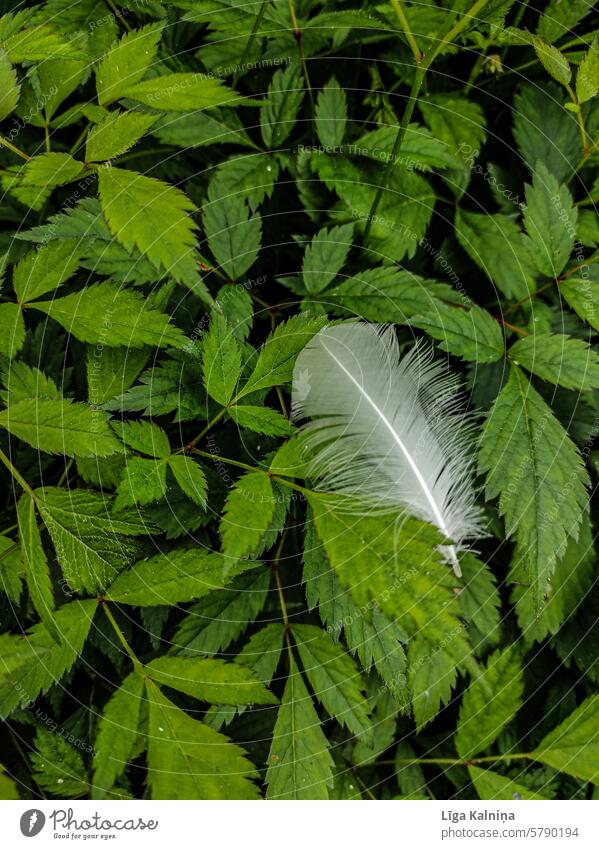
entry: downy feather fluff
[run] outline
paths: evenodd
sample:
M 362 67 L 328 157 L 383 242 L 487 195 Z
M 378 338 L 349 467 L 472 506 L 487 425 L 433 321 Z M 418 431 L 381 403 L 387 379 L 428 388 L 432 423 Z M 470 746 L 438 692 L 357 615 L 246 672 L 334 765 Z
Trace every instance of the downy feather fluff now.
M 387 509 L 399 508 L 436 526 L 453 544 L 442 549 L 459 576 L 458 552 L 466 540 L 482 533 L 473 484 L 472 427 L 461 409 L 458 381 L 442 363 L 433 361 L 432 347 L 416 344 L 409 353 L 401 358 L 394 328 L 358 322 L 324 327 L 299 354 L 294 371 L 292 407 L 294 419 L 311 419 L 299 430 L 309 455 L 308 474 L 319 490 L 358 497 L 361 501 Z

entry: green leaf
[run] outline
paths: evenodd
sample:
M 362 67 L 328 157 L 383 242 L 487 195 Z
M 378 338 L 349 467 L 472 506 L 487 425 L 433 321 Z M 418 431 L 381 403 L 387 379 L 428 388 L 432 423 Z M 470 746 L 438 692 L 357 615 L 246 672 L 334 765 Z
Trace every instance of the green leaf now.
M 290 669 L 273 734 L 266 777 L 268 799 L 292 799 L 297 800 L 328 799 L 333 782 L 333 763 L 327 740 L 321 728 L 320 721 L 306 687 L 294 662 L 290 659 Z
M 43 727 L 39 727 L 35 739 L 35 749 L 30 757 L 33 776 L 38 786 L 43 790 L 55 796 L 66 798 L 75 798 L 85 795 L 88 791 L 88 781 L 85 767 L 81 753 L 68 743 L 61 734 Z
M 352 245 L 353 226 L 352 223 L 332 228 L 323 228 L 316 233 L 309 245 L 305 248 L 302 267 L 303 282 L 306 289 L 310 294 L 319 294 L 332 282 L 346 261 L 350 249 Z
M 224 590 L 212 592 L 190 608 L 177 631 L 174 638 L 176 644 L 182 647 L 182 654 L 195 654 L 212 655 L 225 649 L 245 631 L 248 626 L 258 615 L 264 606 L 268 595 L 271 576 L 270 569 L 264 567 L 256 568 L 255 562 L 241 561 L 237 570 L 245 574 L 238 574 Z
M 577 778 L 599 784 L 599 695 L 595 694 L 590 696 L 570 715 L 558 726 L 546 736 L 532 753 L 534 759 Z
M 12 31 L 9 36 L 2 44 L 2 48 L 12 63 L 31 62 L 37 62 L 58 57 L 71 58 L 81 58 L 83 52 L 73 42 L 51 26 L 43 25 L 29 25 L 25 30 L 17 26 L 18 32 Z
M 238 664 L 251 670 L 264 684 L 269 684 L 279 663 L 284 641 L 284 627 L 282 623 L 276 622 L 263 627 L 252 636 L 233 661 Z M 231 721 L 246 710 L 246 705 L 226 706 L 221 705 L 211 707 L 205 717 L 205 721 L 213 727 L 218 728 Z
M 284 625 L 278 621 L 265 626 L 251 637 L 241 650 L 235 659 L 236 663 L 251 669 L 264 684 L 270 682 L 278 665 L 284 641 L 285 633 Z
M 214 310 L 212 316 L 208 332 L 204 335 L 202 344 L 204 384 L 209 395 L 225 407 L 232 399 L 241 373 L 241 349 L 227 321 L 223 315 Z
M 123 347 L 114 347 L 96 345 L 87 347 L 86 367 L 88 391 L 88 399 L 91 404 L 106 409 L 105 405 L 117 392 L 122 391 L 131 385 L 149 359 L 149 352 L 147 348 L 137 349 L 131 349 Z M 111 426 L 115 427 L 114 420 Z
M 196 226 L 189 214 L 195 211 L 195 205 L 181 190 L 154 178 L 121 168 L 103 168 L 99 176 L 99 189 L 101 205 L 112 234 L 129 251 L 137 249 L 148 258 L 155 268 L 191 288 L 204 300 L 210 303 L 210 297 L 198 278 L 193 249 L 195 245 L 194 230 Z
M 424 236 L 432 215 L 436 199 L 435 191 L 427 180 L 407 168 L 393 168 L 389 170 L 381 168 L 380 162 L 362 160 L 358 163 L 345 156 L 313 153 L 310 161 L 311 165 L 329 189 L 339 196 L 345 208 L 345 221 L 350 216 L 355 220 L 358 231 L 365 231 L 367 221 L 370 225 L 367 244 L 375 255 L 384 259 L 399 262 L 407 255 L 410 259 L 414 256 Z M 369 218 L 373 203 L 382 188 L 378 210 L 374 218 Z
M 599 279 L 594 279 L 588 267 L 585 272 L 583 268 L 579 273 L 574 274 L 560 284 L 560 292 L 567 303 L 582 319 L 590 324 L 594 329 L 599 331 Z
M 25 327 L 21 306 L 14 303 L 0 303 L 0 354 L 4 354 L 8 359 L 12 359 L 21 349 L 25 341 Z
M 127 33 L 109 50 L 96 69 L 96 85 L 99 103 L 104 106 L 124 96 L 125 91 L 140 81 L 152 64 L 155 58 L 162 32 L 162 25 L 154 23 Z
M 250 377 L 245 385 L 238 394 L 238 399 L 258 390 L 289 382 L 292 378 L 295 359 L 301 350 L 324 325 L 327 321 L 321 317 L 312 317 L 300 314 L 291 318 L 285 323 L 280 324 L 268 338 L 260 350 L 256 364 Z
M 71 334 L 80 341 L 117 347 L 139 348 L 145 345 L 163 347 L 187 348 L 189 344 L 180 329 L 171 323 L 170 316 L 151 306 L 138 294 L 106 280 L 66 296 L 43 302 L 37 301 L 30 303 L 28 308 L 42 311 L 57 321 Z
M 17 75 L 5 52 L 0 53 L 0 90 L 2 93 L 0 96 L 0 120 L 4 120 L 16 107 L 20 96 L 20 86 L 17 80 Z
M 95 801 L 113 796 L 110 792 L 116 782 L 124 772 L 133 753 L 138 732 L 141 704 L 144 688 L 144 678 L 135 670 L 128 675 L 106 704 L 98 725 L 98 729 L 94 744 L 95 754 L 93 762 L 93 781 L 91 785 L 91 796 Z
M 566 3 L 561 0 L 550 0 L 538 22 L 537 33 L 548 42 L 552 43 L 568 33 L 572 29 L 593 9 L 593 3 L 588 0 L 570 0 Z
M 96 492 L 80 489 L 61 489 L 56 486 L 35 490 L 38 509 L 54 545 L 58 561 L 68 584 L 75 591 L 93 593 L 104 590 L 124 567 L 135 561 L 139 555 L 139 543 L 132 537 L 148 533 L 152 529 L 136 509 L 116 516 L 111 515 L 111 500 Z
M 215 308 L 223 313 L 236 339 L 241 342 L 245 342 L 252 326 L 253 318 L 253 305 L 251 297 L 247 289 L 236 284 L 226 284 L 220 288 L 215 301 Z
M 34 397 L 50 399 L 61 399 L 62 395 L 53 379 L 36 368 L 32 368 L 22 361 L 11 362 L 9 369 L 3 374 L 3 380 L 7 390 L 0 393 L 0 395 L 7 405 Z
M 60 636 L 57 630 L 53 613 L 55 604 L 49 566 L 42 544 L 41 537 L 37 522 L 35 503 L 27 492 L 19 500 L 17 506 L 17 514 L 20 540 L 27 584 L 32 602 L 42 621 L 56 641 L 60 643 Z
M 271 197 L 274 189 L 274 185 L 279 173 L 279 166 L 276 158 L 269 154 L 260 152 L 256 153 L 252 152 L 228 160 L 220 165 L 211 182 L 214 196 L 224 196 L 233 195 L 239 202 L 242 198 L 247 201 L 252 212 L 258 207 L 266 197 Z
M 599 92 L 599 37 L 596 35 L 592 42 L 579 67 L 576 80 L 576 90 L 578 102 L 582 104 L 596 97 Z
M 86 140 L 85 157 L 86 162 L 99 162 L 112 159 L 122 155 L 144 136 L 157 120 L 157 115 L 129 111 L 123 112 L 117 111 L 112 112 L 103 120 L 91 128 Z
M 500 609 L 501 602 L 495 578 L 489 566 L 468 551 L 460 557 L 460 566 L 462 571 L 464 586 L 459 592 L 458 599 L 464 619 L 474 625 L 481 636 L 475 645 L 484 647 L 488 644 L 494 645 L 499 641 Z
M 502 214 L 486 215 L 468 212 L 460 210 L 456 216 L 456 235 L 463 248 L 470 256 L 474 263 L 480 267 L 507 298 L 523 299 L 535 288 L 534 283 L 536 268 L 524 237 L 513 220 Z
M 181 548 L 140 561 L 131 569 L 122 573 L 109 588 L 105 595 L 108 600 L 130 605 L 152 606 L 161 605 L 172 605 L 204 597 L 215 590 L 224 588 L 239 574 L 254 567 L 255 563 L 248 561 L 242 561 L 231 567 L 220 554 L 206 552 L 199 549 L 185 549 Z
M 373 733 L 372 738 L 368 743 L 363 739 L 358 740 L 352 754 L 352 761 L 358 766 L 373 765 L 378 758 L 393 745 L 396 733 L 396 723 L 398 712 L 398 705 L 392 693 L 385 688 L 379 687 L 370 700 L 373 706 Z
M 483 769 L 473 766 L 468 766 L 469 774 L 480 799 L 492 801 L 501 800 L 541 800 L 549 798 L 532 790 L 516 781 L 491 770 Z
M 123 441 L 127 445 L 135 450 L 155 458 L 169 458 L 171 451 L 168 436 L 161 427 L 152 422 L 141 420 L 134 421 L 112 422 L 113 428 Z
M 155 109 L 177 112 L 192 112 L 222 106 L 233 106 L 247 100 L 243 96 L 239 95 L 220 80 L 203 74 L 189 73 L 175 73 L 151 78 L 127 87 L 121 95 Z
M 232 109 L 222 107 L 203 111 L 197 114 L 166 113 L 158 122 L 152 133 L 163 143 L 178 146 L 186 150 L 220 144 L 233 144 L 248 148 L 257 148 L 248 135 L 236 111 Z
M 237 280 L 244 275 L 256 260 L 261 246 L 262 228 L 261 216 L 257 213 L 251 214 L 249 204 L 235 195 L 221 195 L 218 179 L 211 181 L 208 191 L 208 199 L 203 208 L 203 225 L 210 250 L 223 273 L 231 280 Z
M 201 722 L 193 719 L 168 700 L 154 683 L 146 679 L 146 687 L 149 706 L 148 750 L 148 782 L 153 799 L 259 799 L 258 787 L 249 780 L 257 775 L 251 763 L 246 759 L 244 750 L 230 742 L 228 738 Z
M 12 403 L 9 408 L 0 412 L 0 426 L 5 428 L 12 434 L 37 449 L 52 454 L 63 454 L 70 457 L 105 457 L 120 451 L 120 446 L 109 426 L 106 413 L 100 410 L 95 410 L 85 404 L 65 399 L 54 399 L 33 398 Z
M 190 457 L 179 454 L 172 456 L 169 460 L 169 466 L 179 486 L 188 498 L 205 510 L 207 502 L 207 484 L 206 477 L 201 467 Z
M 515 601 L 517 616 L 525 642 L 542 641 L 549 635 L 554 635 L 566 630 L 569 623 L 582 621 L 581 600 L 588 598 L 592 585 L 595 554 L 589 516 L 584 516 L 577 541 L 570 537 L 564 556 L 559 559 L 551 579 L 551 584 L 547 599 L 540 612 L 535 610 L 534 599 L 527 582 L 527 563 L 517 548 L 510 567 L 510 577 L 514 582 L 511 599 Z M 577 648 L 581 643 L 577 640 Z
M 257 549 L 275 514 L 275 494 L 269 477 L 261 472 L 248 472 L 241 476 L 229 493 L 224 507 L 219 529 L 224 553 L 228 557 L 239 558 L 251 555 Z
M 584 341 L 561 334 L 541 333 L 520 338 L 509 350 L 508 357 L 516 364 L 522 366 L 544 380 L 568 389 L 589 390 L 599 387 L 599 358 L 593 349 Z
M 367 613 L 376 606 L 409 637 L 417 635 L 430 643 L 429 655 L 440 645 L 455 664 L 470 666 L 471 649 L 462 624 L 459 620 L 459 608 L 453 588 L 455 580 L 447 566 L 441 563 L 437 545 L 440 540 L 435 529 L 408 516 L 356 516 L 350 505 L 321 496 L 311 499 L 317 533 L 322 542 L 328 559 L 343 587 L 349 588 L 356 604 Z
M 521 660 L 519 653 L 513 646 L 501 651 L 497 650 L 489 657 L 486 668 L 481 675 L 470 683 L 461 703 L 455 742 L 458 753 L 461 758 L 470 759 L 488 748 L 497 738 L 504 727 L 510 723 L 521 705 L 524 687 Z
M 296 63 L 289 63 L 286 68 L 277 70 L 273 76 L 267 92 L 266 101 L 260 108 L 260 123 L 262 138 L 266 147 L 271 150 L 278 150 L 291 133 L 297 118 L 304 94 L 304 84 L 301 72 Z
M 117 496 L 113 506 L 116 511 L 135 505 L 146 505 L 159 500 L 166 494 L 166 462 L 162 460 L 149 459 L 138 457 L 131 457 L 126 460 L 117 489 Z
M 328 635 L 319 628 L 311 625 L 293 625 L 292 630 L 305 672 L 317 699 L 324 707 L 327 712 L 354 735 L 372 741 L 373 729 L 369 705 L 365 695 L 365 686 L 354 660 Z
M 407 127 L 399 155 L 392 153 L 397 135 L 397 127 L 380 127 L 367 133 L 359 138 L 354 145 L 349 147 L 350 153 L 355 151 L 372 159 L 379 163 L 390 163 L 396 167 L 425 172 L 436 169 L 457 168 L 461 163 L 452 153 L 447 142 L 436 137 L 425 127 L 413 122 Z
M 76 272 L 80 264 L 81 256 L 74 238 L 61 241 L 51 242 L 28 252 L 24 258 L 15 266 L 13 277 L 13 286 L 19 302 L 24 303 L 56 289 Z
M 324 298 L 326 303 L 336 304 L 353 316 L 357 316 L 376 322 L 403 324 L 410 318 L 421 313 L 425 307 L 427 312 L 436 308 L 440 299 L 456 303 L 461 303 L 455 291 L 450 285 L 427 280 L 412 273 L 392 267 L 383 266 L 364 270 L 327 290 Z
M 145 665 L 145 669 L 151 678 L 158 683 L 177 690 L 202 701 L 213 704 L 232 705 L 277 704 L 278 700 L 253 673 L 248 667 L 215 659 L 188 657 L 172 657 L 162 656 Z
M 71 668 L 82 651 L 97 605 L 97 599 L 82 601 L 74 601 L 59 608 L 55 615 L 57 628 L 62 636 L 62 642 L 57 644 L 43 623 L 34 626 L 24 635 L 15 635 L 7 633 L 0 635 L 0 646 L 2 661 L 0 672 L 0 717 L 5 718 L 18 707 L 23 707 L 45 692 Z
M 538 58 L 549 74 L 562 85 L 567 86 L 570 82 L 572 75 L 570 65 L 565 55 L 556 47 L 546 43 L 542 39 L 536 38 L 533 43 L 536 54 Z
M 526 207 L 524 211 L 524 223 L 531 242 L 531 254 L 539 271 L 549 278 L 557 278 L 565 267 L 574 246 L 576 233 L 577 211 L 570 193 L 565 185 L 560 185 L 541 162 L 534 173 L 532 186 L 526 185 Z
M 19 800 L 20 798 L 16 783 L 9 777 L 5 773 L 4 769 L 0 764 L 0 799 L 5 800 Z
M 15 606 L 19 605 L 22 591 L 23 589 L 22 582 L 25 576 L 21 555 L 20 545 L 8 536 L 0 535 L 0 589 Z
M 411 692 L 413 709 L 417 730 L 420 730 L 437 715 L 442 705 L 449 701 L 457 679 L 456 664 L 450 653 L 440 645 L 434 645 L 425 637 L 416 636 L 408 643 L 408 680 Z
M 333 76 L 320 91 L 317 99 L 315 113 L 315 122 L 316 130 L 320 143 L 325 146 L 338 147 L 343 143 L 347 121 L 347 98 L 345 92 L 339 85 Z
M 422 329 L 434 338 L 440 340 L 440 348 L 465 360 L 481 363 L 492 362 L 501 359 L 504 353 L 504 342 L 499 323 L 485 310 L 475 304 L 468 310 L 461 309 L 439 302 L 430 312 L 419 315 L 411 319 L 410 324 Z
M 576 117 L 563 109 L 563 90 L 551 82 L 542 88 L 538 83 L 524 85 L 514 96 L 514 137 L 523 160 L 533 174 L 537 169 L 540 160 L 552 175 L 560 182 L 570 177 L 582 154 L 579 130 Z M 558 0 L 558 5 L 562 8 L 569 6 L 562 0 Z
M 239 426 L 244 427 L 255 432 L 270 436 L 289 436 L 293 431 L 291 424 L 281 414 L 271 408 L 248 405 L 239 405 L 228 408 L 228 413 L 231 417 Z
M 33 198 L 32 205 L 37 209 L 52 189 L 70 182 L 78 178 L 83 173 L 83 163 L 73 158 L 69 153 L 50 152 L 31 157 L 19 173 L 15 189 L 35 189 L 30 195 L 18 195 L 24 202 L 27 196 Z
M 418 762 L 417 756 L 411 745 L 406 740 L 400 740 L 396 749 L 396 775 L 398 784 L 404 798 L 413 799 L 419 799 L 428 798 L 424 793 L 426 782 L 422 767 Z
M 529 565 L 529 576 L 538 608 L 554 569 L 556 559 L 564 553 L 569 535 L 576 538 L 587 496 L 588 478 L 578 451 L 550 409 L 518 368 L 512 366 L 507 383 L 495 401 L 484 427 L 478 464 L 480 473 L 486 475 L 486 498 L 491 499 L 499 496 L 499 510 L 505 521 L 507 537 L 514 535 Z
M 477 152 L 485 141 L 485 131 L 486 121 L 484 112 L 478 103 L 456 95 L 452 94 L 434 94 L 419 101 L 419 107 L 434 137 L 446 143 L 451 154 L 464 158 L 468 154 L 466 159 Z

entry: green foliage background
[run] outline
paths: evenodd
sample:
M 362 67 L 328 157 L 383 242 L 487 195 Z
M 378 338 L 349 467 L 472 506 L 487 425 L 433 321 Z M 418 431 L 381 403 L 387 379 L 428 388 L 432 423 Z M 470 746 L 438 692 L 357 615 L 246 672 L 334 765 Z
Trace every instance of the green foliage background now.
M 51 1 L 43 4 L 0 4 L 0 160 L 3 288 L 0 306 L 2 511 L 0 545 L 0 715 L 3 719 L 0 793 L 7 798 L 442 799 L 591 798 L 599 781 L 599 695 L 595 531 L 591 494 L 596 484 L 599 361 L 593 342 L 599 327 L 599 135 L 597 14 L 586 0 L 532 4 L 507 0 L 399 2 L 182 0 Z M 288 413 L 295 356 L 327 321 L 354 318 L 395 325 L 403 351 L 423 336 L 462 378 L 476 426 L 477 475 L 488 534 L 461 557 L 462 578 L 440 560 L 438 532 L 409 516 L 355 518 L 312 489 Z

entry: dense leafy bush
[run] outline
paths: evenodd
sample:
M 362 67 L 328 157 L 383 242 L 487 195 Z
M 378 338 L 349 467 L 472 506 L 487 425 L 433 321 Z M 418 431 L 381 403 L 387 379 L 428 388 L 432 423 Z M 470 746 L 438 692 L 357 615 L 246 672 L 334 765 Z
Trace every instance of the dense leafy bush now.
M 590 498 L 596 475 L 594 443 L 599 426 L 599 360 L 590 343 L 598 330 L 599 58 L 591 0 L 529 4 L 507 0 L 329 3 L 318 0 L 181 0 L 49 1 L 43 5 L 3 3 L 0 23 L 2 246 L 0 458 L 5 489 L 0 543 L 2 794 L 6 798 L 550 798 L 590 797 L 599 774 L 596 566 Z M 288 422 L 295 357 L 325 324 L 356 318 L 395 325 L 402 352 L 420 338 L 434 340 L 436 357 L 462 376 L 474 424 L 480 502 L 487 534 L 461 555 L 459 578 L 440 555 L 438 531 L 413 517 L 352 513 L 313 489 L 296 427 Z M 320 376 L 298 374 L 299 388 Z

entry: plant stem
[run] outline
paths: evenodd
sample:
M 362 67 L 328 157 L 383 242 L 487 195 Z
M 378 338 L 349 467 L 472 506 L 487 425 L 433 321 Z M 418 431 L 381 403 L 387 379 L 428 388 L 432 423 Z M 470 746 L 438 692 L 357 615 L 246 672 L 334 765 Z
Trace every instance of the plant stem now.
M 435 60 L 453 40 L 457 38 L 467 26 L 473 17 L 486 6 L 489 0 L 478 0 L 473 5 L 439 41 L 430 54 L 425 54 L 421 59 L 420 63 L 415 63 L 415 76 L 411 89 L 391 152 L 382 174 L 380 184 L 377 189 L 367 219 L 363 238 L 365 242 L 370 232 L 373 220 L 379 206 L 384 188 L 387 175 L 401 149 L 409 123 L 427 71 Z
M 575 93 L 571 86 L 565 83 L 565 87 L 572 102 L 578 106 L 576 113 L 575 112 L 581 137 L 582 144 L 583 158 L 587 153 L 588 149 L 588 140 L 582 112 Z
M 27 161 L 31 160 L 31 157 L 18 148 L 5 138 L 0 135 L 0 143 L 4 146 L 9 149 L 20 157 Z
M 387 175 L 401 149 L 402 144 L 425 76 L 426 70 L 425 66 L 417 66 L 415 75 L 411 90 L 398 130 L 393 146 L 382 173 L 380 183 L 377 189 L 368 214 L 364 234 L 364 241 L 367 240 L 382 197 Z
M 306 497 L 315 496 L 314 492 L 288 479 L 265 470 L 234 459 L 225 457 L 195 448 L 191 451 L 197 455 L 236 467 L 253 472 L 260 472 L 278 483 L 301 493 Z
M 423 55 L 418 45 L 400 0 L 391 0 L 391 4 L 396 14 L 409 45 L 416 63 L 418 63 L 422 60 Z
M 481 763 L 490 763 L 500 761 L 529 759 L 534 760 L 534 756 L 529 753 L 517 753 L 513 754 L 487 756 L 467 759 L 463 758 L 399 758 L 392 761 L 378 761 L 377 764 L 413 764 L 450 765 L 462 765 L 466 766 Z
M 566 183 L 570 183 L 574 177 L 582 168 L 590 157 L 599 147 L 599 137 L 596 138 L 586 149 L 573 172 L 567 180 Z
M 137 657 L 125 637 L 107 603 L 103 601 L 102 606 L 119 640 L 123 646 L 126 652 L 132 661 L 137 670 L 143 670 L 143 665 Z
M 282 552 L 287 533 L 288 528 L 285 527 L 275 553 L 273 561 L 273 566 L 283 621 L 286 634 L 289 630 L 289 619 L 287 606 L 284 596 L 284 592 L 281 578 L 279 565 Z
M 546 284 L 529 293 L 526 297 L 521 299 L 515 303 L 506 308 L 502 315 L 506 316 L 516 311 L 519 307 L 528 302 L 544 291 L 552 287 L 555 281 L 553 280 Z
M 82 144 L 85 139 L 91 125 L 89 121 L 86 125 L 82 130 L 80 134 L 74 143 L 71 147 L 69 151 L 70 155 L 74 155 L 78 150 Z
M 499 319 L 500 323 L 505 327 L 511 330 L 521 336 L 526 336 L 531 335 L 527 331 L 512 324 L 508 322 L 503 319 Z
M 302 31 L 299 25 L 294 7 L 293 0 L 288 0 L 288 4 L 293 28 L 293 35 L 297 43 L 299 56 L 311 105 L 312 117 L 313 123 L 315 119 L 315 105 L 313 91 L 310 80 L 302 42 Z
M 237 69 L 235 70 L 232 82 L 233 87 L 235 87 L 239 78 L 240 73 L 244 66 L 245 61 L 248 57 L 251 47 L 259 28 L 266 10 L 269 0 L 263 0 L 259 10 L 255 21 L 247 41 L 244 47 Z
M 71 469 L 74 463 L 74 459 L 72 457 L 65 466 L 57 485 L 59 488 L 66 481 L 68 481 L 68 476 Z
M 281 409 L 282 415 L 286 418 L 288 418 L 288 413 L 286 407 L 284 398 L 281 387 L 277 385 L 276 391 L 279 402 Z
M 437 44 L 430 56 L 425 57 L 424 65 L 427 70 L 438 56 L 458 37 L 469 24 L 474 17 L 488 4 L 489 0 L 478 0 L 473 5 L 456 23 Z
M 528 5 L 529 0 L 521 0 L 521 1 L 515 14 L 512 25 L 514 28 L 518 28 L 524 14 Z M 501 58 L 502 64 L 505 60 L 505 58 L 509 49 L 509 45 L 505 45 L 501 53 Z
M 225 457 L 195 448 L 193 448 L 191 452 L 208 459 L 212 459 L 216 462 L 226 463 L 227 465 L 231 465 L 249 471 L 259 471 L 265 474 L 268 472 L 240 461 Z
M 33 490 L 12 463 L 5 453 L 0 448 L 0 460 L 11 473 L 13 477 L 30 496 L 35 502 L 36 498 Z
M 116 19 L 118 19 L 123 25 L 127 31 L 131 31 L 132 27 L 124 17 L 116 6 L 113 0 L 106 0 L 107 4 L 112 11 Z
M 464 94 L 468 94 L 474 85 L 474 84 L 480 73 L 486 57 L 486 51 L 488 48 L 489 41 L 486 39 L 485 46 L 481 50 L 471 71 L 464 89 Z
M 21 745 L 20 739 L 9 723 L 5 721 L 5 724 L 11 737 L 13 744 L 23 761 L 27 769 L 30 776 L 32 776 L 32 768 L 27 754 Z M 41 798 L 45 800 L 47 798 L 42 788 L 36 782 L 35 785 L 37 788 Z
M 227 411 L 227 407 L 223 407 L 206 425 L 202 430 L 184 449 L 180 449 L 178 453 L 195 448 L 196 445 L 211 429 L 215 425 L 221 420 Z
M 16 542 L 0 553 L 0 561 L 2 560 L 16 550 L 20 548 L 20 543 Z

